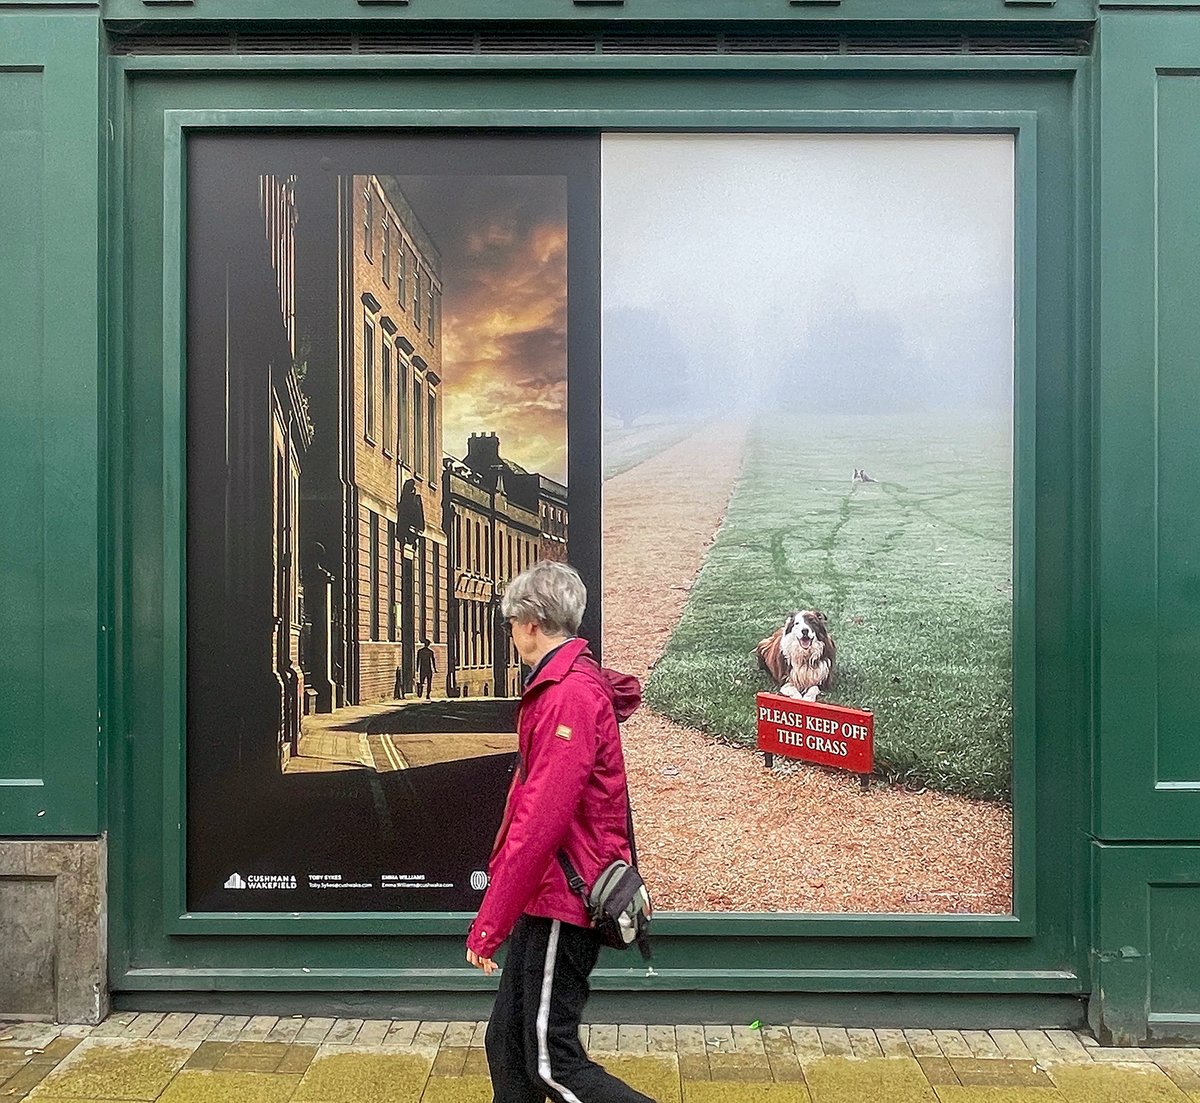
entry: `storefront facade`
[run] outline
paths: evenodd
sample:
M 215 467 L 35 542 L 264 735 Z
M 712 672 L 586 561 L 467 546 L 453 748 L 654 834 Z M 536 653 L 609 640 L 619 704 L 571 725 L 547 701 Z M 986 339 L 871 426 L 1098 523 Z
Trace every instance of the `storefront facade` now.
M 32 933 L 2 950 L 0 1011 L 94 1020 L 109 1006 L 387 1007 L 455 1018 L 484 1013 L 491 985 L 461 960 L 469 909 L 436 842 L 463 834 L 472 859 L 495 825 L 459 823 L 452 765 L 416 745 L 429 726 L 364 719 L 361 761 L 320 750 L 329 790 L 293 772 L 305 718 L 409 695 L 427 663 L 434 698 L 483 709 L 470 754 L 497 767 L 478 783 L 493 804 L 507 777 L 500 685 L 516 679 L 494 619 L 497 589 L 565 530 L 569 484 L 569 558 L 616 603 L 621 588 L 608 572 L 624 541 L 600 453 L 628 440 L 601 418 L 601 346 L 635 313 L 605 314 L 620 252 L 619 209 L 605 200 L 650 156 L 661 178 L 675 143 L 755 134 L 784 144 L 734 150 L 729 163 L 782 165 L 775 195 L 786 195 L 795 138 L 868 141 L 830 154 L 860 165 L 915 136 L 960 144 L 928 147 L 923 167 L 995 152 L 1007 166 L 995 264 L 1012 275 L 984 323 L 1006 333 L 1004 509 L 1005 715 L 1011 734 L 1002 795 L 1011 846 L 1003 908 L 938 907 L 934 890 L 913 908 L 691 906 L 688 884 L 658 920 L 654 970 L 615 955 L 596 974 L 598 1005 L 631 1021 L 751 1018 L 1002 1025 L 1082 1022 L 1123 1044 L 1188 1034 L 1200 1013 L 1195 925 L 1200 918 L 1200 762 L 1187 722 L 1199 598 L 1191 567 L 1199 514 L 1191 419 L 1197 393 L 1195 150 L 1200 149 L 1200 5 L 1083 0 L 527 1 L 500 17 L 476 0 L 317 3 L 121 0 L 97 4 L 42 1 L 0 11 L 0 214 L 12 260 L 0 274 L 5 338 L 2 659 L 6 720 L 0 727 L 0 906 Z M 433 182 L 471 172 L 473 211 L 534 176 L 520 201 L 571 235 L 555 291 L 571 323 L 548 323 L 571 367 L 560 419 L 572 448 L 520 455 L 506 432 L 495 464 L 471 461 L 497 426 L 465 421 L 452 406 L 477 250 Z M 284 838 L 376 836 L 403 850 L 414 822 L 432 834 L 416 862 L 428 892 L 344 893 L 345 908 L 324 904 L 339 852 L 332 846 L 289 866 L 283 841 L 254 870 L 228 827 L 259 794 L 290 787 Z M 762 359 L 753 324 L 731 309 L 721 361 Z M 912 494 L 910 480 L 878 471 L 854 464 L 855 493 Z M 826 874 L 800 845 L 773 876 L 819 885 Z M 847 600 L 838 638 L 849 678 L 863 610 Z M 236 448 L 261 431 L 263 470 L 236 484 Z M 315 233 L 303 198 L 324 172 L 330 215 Z M 328 254 L 328 295 L 315 302 L 303 257 Z M 944 178 L 946 223 L 953 230 L 967 158 Z M 534 235 L 538 271 L 560 271 L 555 241 Z M 335 522 L 315 546 L 306 519 L 325 501 Z M 272 565 L 257 591 L 235 569 L 241 560 Z M 751 427 L 740 487 L 769 432 Z M 350 727 L 325 722 L 311 746 L 333 747 Z M 974 522 L 945 511 L 930 521 L 972 535 Z M 244 888 L 289 890 L 298 876 L 303 905 Z M 371 785 L 334 808 L 357 769 Z M 691 164 L 717 164 L 722 152 L 694 144 Z M 660 678 L 649 701 L 662 716 L 672 709 Z M 862 308 L 846 331 L 869 332 L 877 316 Z M 242 539 L 246 520 L 266 511 L 272 525 Z M 923 354 L 953 378 L 954 351 Z M 950 470 L 967 464 L 958 438 L 946 444 Z M 759 205 L 790 235 L 786 206 Z M 895 175 L 898 190 L 919 197 L 929 187 Z M 705 377 L 693 347 L 689 388 Z M 863 209 L 889 208 L 885 187 Z M 798 421 L 813 399 L 794 392 Z

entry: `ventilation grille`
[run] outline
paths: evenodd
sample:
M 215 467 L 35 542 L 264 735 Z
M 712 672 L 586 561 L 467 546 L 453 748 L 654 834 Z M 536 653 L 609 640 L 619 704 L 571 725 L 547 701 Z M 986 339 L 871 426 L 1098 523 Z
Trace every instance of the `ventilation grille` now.
M 821 34 L 816 32 L 805 34 L 781 34 L 777 35 L 729 34 L 724 37 L 724 53 L 737 54 L 840 54 L 845 36 L 834 33 Z
M 236 35 L 231 52 L 250 55 L 327 54 L 350 54 L 358 52 L 356 38 L 350 34 L 315 34 L 310 37 L 290 34 L 254 34 L 240 33 Z
M 821 29 L 775 33 L 714 32 L 686 33 L 578 32 L 481 30 L 469 31 L 407 29 L 394 31 L 314 32 L 310 34 L 236 31 L 218 35 L 118 34 L 113 37 L 113 53 L 124 55 L 318 55 L 337 54 L 390 55 L 570 55 L 593 54 L 634 56 L 793 55 L 1085 55 L 1091 50 L 1088 35 L 1002 32 L 927 33 L 907 30 L 885 35 Z

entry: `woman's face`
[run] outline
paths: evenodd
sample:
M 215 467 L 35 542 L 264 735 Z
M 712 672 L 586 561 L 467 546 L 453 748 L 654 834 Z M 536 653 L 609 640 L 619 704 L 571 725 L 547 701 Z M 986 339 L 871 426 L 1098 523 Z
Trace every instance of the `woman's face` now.
M 508 623 L 513 642 L 522 661 L 527 665 L 531 666 L 536 655 L 541 634 L 540 629 L 536 622 L 523 622 L 515 618 L 509 618 Z

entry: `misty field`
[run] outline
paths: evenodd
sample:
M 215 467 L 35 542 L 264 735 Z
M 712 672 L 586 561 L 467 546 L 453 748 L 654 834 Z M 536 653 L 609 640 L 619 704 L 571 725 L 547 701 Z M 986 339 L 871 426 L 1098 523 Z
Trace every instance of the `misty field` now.
M 605 426 L 603 447 L 603 478 L 607 480 L 636 466 L 680 442 L 696 429 L 695 422 L 684 420 L 663 420 L 645 424 L 638 424 L 627 427 Z
M 847 416 L 777 420 L 751 429 L 742 477 L 676 631 L 647 684 L 647 703 L 664 715 L 719 738 L 754 745 L 754 693 L 775 688 L 757 667 L 751 649 L 794 609 L 815 608 L 825 612 L 838 649 L 834 687 L 821 699 L 874 711 L 877 774 L 891 782 L 998 800 L 1010 793 L 1012 728 L 1011 451 L 1009 428 L 1004 420 Z M 852 482 L 854 468 L 864 468 L 875 482 Z

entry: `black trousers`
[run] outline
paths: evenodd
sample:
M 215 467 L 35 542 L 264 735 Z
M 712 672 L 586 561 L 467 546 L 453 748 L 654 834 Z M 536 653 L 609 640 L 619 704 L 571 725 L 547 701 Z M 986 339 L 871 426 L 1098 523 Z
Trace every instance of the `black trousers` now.
M 512 933 L 485 1042 L 495 1103 L 542 1103 L 548 1097 L 556 1103 L 654 1103 L 616 1078 L 588 1058 L 578 1038 L 582 1013 L 590 992 L 589 977 L 599 955 L 599 943 L 592 931 L 555 920 L 522 915 Z

